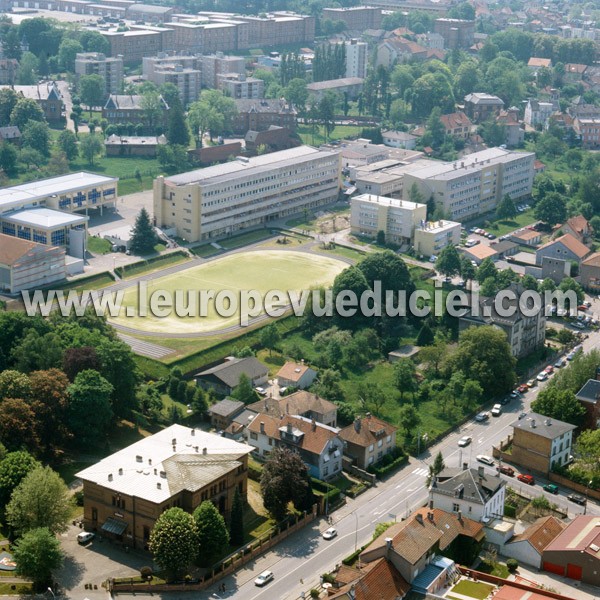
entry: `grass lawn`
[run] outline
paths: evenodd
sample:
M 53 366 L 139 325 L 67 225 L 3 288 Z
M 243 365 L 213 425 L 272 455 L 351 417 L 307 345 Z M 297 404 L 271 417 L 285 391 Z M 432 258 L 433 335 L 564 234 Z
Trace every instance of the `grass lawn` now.
M 33 591 L 31 583 L 6 583 L 0 582 L 0 595 L 30 595 Z
M 122 277 L 126 279 L 138 276 L 142 274 L 158 271 L 173 265 L 191 260 L 188 257 L 178 252 L 165 255 L 159 260 L 156 260 L 139 264 L 135 264 L 129 267 L 127 265 L 121 272 L 123 273 Z
M 499 220 L 492 223 L 487 229 L 491 232 L 498 236 L 501 236 L 513 231 L 518 228 L 527 226 L 535 222 L 536 220 L 533 214 L 533 209 L 530 208 L 519 214 L 512 220 Z
M 500 578 L 507 579 L 509 575 L 508 567 L 505 564 L 498 562 L 491 563 L 487 561 L 481 561 L 477 568 L 477 570 Z
M 326 143 L 323 127 L 315 127 L 315 135 L 312 134 L 312 125 L 298 125 L 297 131 L 304 144 L 317 146 Z M 348 138 L 359 138 L 364 126 L 341 125 L 335 127 L 329 138 L 330 141 Z
M 111 252 L 111 243 L 107 240 L 103 238 L 94 236 L 88 236 L 87 243 L 87 248 L 89 252 L 95 255 L 103 254 L 107 254 Z
M 318 248 L 318 251 L 324 254 L 330 254 L 350 259 L 356 262 L 360 262 L 365 258 L 366 254 L 363 252 L 350 248 L 337 245 L 333 248 L 329 249 Z
M 286 293 L 330 284 L 338 273 L 345 269 L 345 264 L 333 258 L 292 251 L 265 250 L 260 252 L 247 252 L 224 257 L 218 260 L 191 268 L 173 275 L 164 276 L 148 282 L 148 305 L 154 291 L 160 290 L 168 291 L 175 297 L 175 290 L 183 290 L 182 307 L 191 298 L 198 300 L 200 290 L 214 291 L 215 295 L 224 290 L 234 293 L 235 305 L 242 291 L 256 290 L 264 302 L 267 291 L 277 289 Z M 205 316 L 178 317 L 174 311 L 167 317 L 152 316 L 150 309 L 147 317 L 127 317 L 125 311 L 129 305 L 138 309 L 138 290 L 135 286 L 125 292 L 121 314 L 114 321 L 146 331 L 164 332 L 166 338 L 170 333 L 191 330 L 208 332 L 240 324 L 240 310 L 228 310 L 225 317 L 216 313 L 214 300 L 209 302 Z M 225 313 L 229 303 L 225 300 L 221 314 Z M 196 315 L 200 310 L 200 302 L 196 302 Z M 280 304 L 271 298 L 272 305 Z
M 450 591 L 479 600 L 484 600 L 491 593 L 494 588 L 494 586 L 481 582 L 476 582 L 462 579 L 458 584 L 453 587 Z
M 213 256 L 222 252 L 222 250 L 216 248 L 210 244 L 202 244 L 204 245 L 188 248 L 192 253 L 198 256 L 203 258 L 207 258 Z
M 235 249 L 264 240 L 273 236 L 270 230 L 264 229 L 260 229 L 237 235 L 217 243 L 227 250 Z
M 76 280 L 58 285 L 52 285 L 50 289 L 61 290 L 74 290 L 78 292 L 82 292 L 86 290 L 97 290 L 113 284 L 115 280 L 106 272 L 104 273 L 100 273 L 92 277 L 86 278 L 80 281 Z

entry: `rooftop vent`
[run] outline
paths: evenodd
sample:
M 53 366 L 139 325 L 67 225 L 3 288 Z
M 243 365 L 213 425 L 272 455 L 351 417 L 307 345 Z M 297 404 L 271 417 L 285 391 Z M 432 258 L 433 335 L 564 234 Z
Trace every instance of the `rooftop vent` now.
M 157 482 L 157 489 L 160 489 L 158 490 L 162 489 L 162 487 L 161 482 Z
M 121 475 L 123 475 L 123 469 L 121 468 L 118 469 L 118 474 Z
M 160 477 L 166 479 L 167 475 L 165 471 L 160 471 Z
M 108 475 L 108 481 L 113 481 L 113 474 L 111 473 L 109 474 Z
M 137 455 L 136 458 L 136 462 L 143 462 L 143 457 L 141 455 Z

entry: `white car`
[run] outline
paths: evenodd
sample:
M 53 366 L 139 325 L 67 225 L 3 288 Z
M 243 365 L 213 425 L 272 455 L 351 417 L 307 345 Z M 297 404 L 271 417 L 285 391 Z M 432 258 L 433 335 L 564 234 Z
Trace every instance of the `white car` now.
M 477 455 L 476 458 L 477 461 L 485 464 L 489 466 L 494 466 L 495 462 L 494 461 L 491 457 L 484 455 Z
M 480 413 L 475 416 L 475 421 L 480 422 L 484 422 L 488 420 L 489 418 L 489 413 L 486 411 Z
M 261 587 L 265 585 L 274 579 L 274 575 L 272 571 L 266 571 L 262 572 L 254 581 L 255 585 Z
M 492 409 L 491 411 L 491 415 L 495 417 L 496 417 L 500 416 L 502 412 L 502 408 L 501 404 L 495 404 Z
M 91 541 L 95 536 L 96 535 L 92 532 L 88 532 L 84 531 L 77 535 L 77 540 L 79 544 L 84 545 Z
M 330 540 L 337 536 L 337 532 L 338 533 L 336 529 L 332 527 L 330 527 L 322 533 L 322 537 L 326 540 Z
M 459 447 L 465 447 L 469 445 L 472 441 L 472 437 L 470 436 L 463 436 L 463 437 L 459 439 L 458 444 Z
M 539 381 L 544 381 L 548 379 L 548 375 L 546 372 L 542 372 L 538 374 L 537 379 Z

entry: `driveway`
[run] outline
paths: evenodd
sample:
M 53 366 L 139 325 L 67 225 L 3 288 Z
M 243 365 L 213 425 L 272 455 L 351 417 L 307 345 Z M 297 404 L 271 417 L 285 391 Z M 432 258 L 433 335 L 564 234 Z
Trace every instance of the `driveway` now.
M 154 567 L 151 557 L 146 554 L 131 550 L 126 552 L 121 545 L 97 535 L 88 546 L 82 546 L 77 543 L 76 537 L 82 530 L 75 526 L 70 526 L 68 531 L 61 536 L 61 545 L 65 555 L 63 567 L 54 575 L 60 588 L 66 596 L 80 600 L 87 597 L 91 600 L 105 600 L 106 592 L 100 584 L 110 577 L 120 577 L 137 576 L 141 567 L 146 566 Z M 85 584 L 97 585 L 97 589 L 85 589 Z

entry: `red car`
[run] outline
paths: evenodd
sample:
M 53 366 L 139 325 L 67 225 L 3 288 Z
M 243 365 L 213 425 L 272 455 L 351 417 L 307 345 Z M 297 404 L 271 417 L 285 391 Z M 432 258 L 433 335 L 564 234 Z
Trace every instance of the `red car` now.
M 530 475 L 526 474 L 519 474 L 517 477 L 518 480 L 529 485 L 534 485 L 535 483 L 534 477 Z
M 517 388 L 519 393 L 522 394 L 526 393 L 529 389 L 529 388 L 526 384 L 522 384 Z
M 510 476 L 514 476 L 514 471 L 515 470 L 510 467 L 505 465 L 500 465 L 502 466 L 497 467 L 498 472 Z
M 554 367 L 552 366 L 548 366 L 543 370 L 549 375 L 554 373 Z

